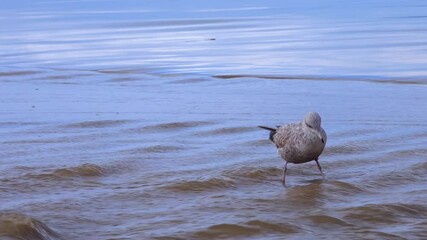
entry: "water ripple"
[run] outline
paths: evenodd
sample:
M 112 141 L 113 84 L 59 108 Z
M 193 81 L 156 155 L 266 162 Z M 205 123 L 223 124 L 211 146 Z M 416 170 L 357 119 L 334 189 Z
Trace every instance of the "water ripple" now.
M 60 240 L 64 238 L 56 232 L 50 228 L 44 223 L 36 219 L 18 212 L 6 211 L 0 211 L 0 238 L 9 237 L 10 239 L 31 240 Z

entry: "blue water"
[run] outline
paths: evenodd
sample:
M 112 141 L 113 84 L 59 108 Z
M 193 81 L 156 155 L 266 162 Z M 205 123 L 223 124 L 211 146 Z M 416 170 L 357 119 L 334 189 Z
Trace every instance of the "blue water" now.
M 426 239 L 427 119 L 427 4 L 422 1 L 387 0 L 373 1 L 304 0 L 300 1 L 165 1 L 41 0 L 37 1 L 3 0 L 0 4 L 0 239 L 39 240 L 83 239 L 87 240 L 130 239 Z M 329 139 L 320 159 L 326 178 L 320 177 L 315 163 L 289 164 L 286 189 L 279 181 L 283 162 L 259 125 L 271 126 L 300 121 L 307 111 L 318 111 Z
M 3 68 L 58 68 L 91 70 L 129 68 L 157 74 L 172 73 L 194 73 L 208 75 L 276 75 L 284 77 L 294 76 L 356 78 L 374 78 L 425 79 L 426 73 L 427 33 L 427 5 L 420 1 L 303 1 L 97 1 L 1 1 L 1 13 L 0 62 Z

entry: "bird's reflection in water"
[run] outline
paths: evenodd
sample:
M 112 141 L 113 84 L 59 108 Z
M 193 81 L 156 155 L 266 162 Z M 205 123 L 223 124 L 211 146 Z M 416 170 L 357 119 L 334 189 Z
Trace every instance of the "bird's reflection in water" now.
M 311 209 L 317 208 L 323 205 L 326 197 L 322 184 L 324 184 L 325 180 L 321 178 L 315 179 L 307 181 L 300 185 L 294 186 L 290 185 L 285 188 L 283 193 L 283 197 L 287 205 L 300 209 L 313 210 Z

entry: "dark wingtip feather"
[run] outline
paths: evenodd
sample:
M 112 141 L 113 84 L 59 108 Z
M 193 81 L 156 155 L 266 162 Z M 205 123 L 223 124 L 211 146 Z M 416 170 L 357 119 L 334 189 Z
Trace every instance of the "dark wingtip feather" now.
M 270 131 L 270 135 L 269 138 L 273 143 L 274 141 L 274 136 L 276 133 L 276 129 L 268 127 L 262 126 L 257 126 L 259 127 L 266 130 Z

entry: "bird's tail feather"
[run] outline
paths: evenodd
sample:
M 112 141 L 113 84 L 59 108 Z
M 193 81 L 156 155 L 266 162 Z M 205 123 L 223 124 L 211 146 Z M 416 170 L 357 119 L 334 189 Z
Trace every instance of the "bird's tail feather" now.
M 260 128 L 271 131 L 276 131 L 276 129 L 269 127 L 261 126 L 257 126 Z
M 274 142 L 274 135 L 275 135 L 277 131 L 278 130 L 270 127 L 261 126 L 257 126 L 260 128 L 270 131 L 269 139 L 273 142 Z

